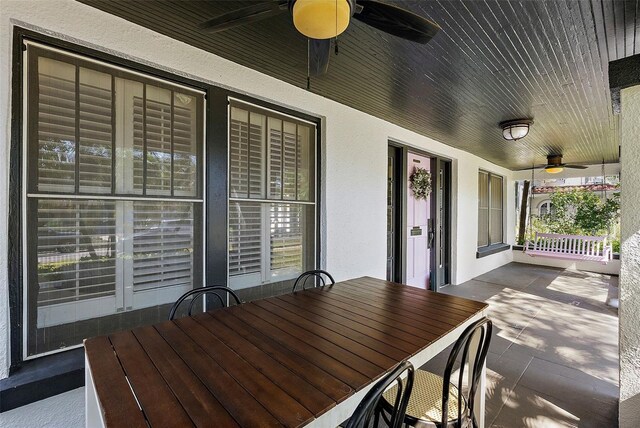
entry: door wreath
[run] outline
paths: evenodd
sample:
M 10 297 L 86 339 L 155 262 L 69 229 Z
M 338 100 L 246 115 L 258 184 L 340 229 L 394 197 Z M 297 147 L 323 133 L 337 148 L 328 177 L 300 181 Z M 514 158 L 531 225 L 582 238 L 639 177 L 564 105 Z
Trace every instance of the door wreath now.
M 426 199 L 430 194 L 432 190 L 431 183 L 431 173 L 427 170 L 423 168 L 416 167 L 410 177 L 410 187 L 416 199 Z

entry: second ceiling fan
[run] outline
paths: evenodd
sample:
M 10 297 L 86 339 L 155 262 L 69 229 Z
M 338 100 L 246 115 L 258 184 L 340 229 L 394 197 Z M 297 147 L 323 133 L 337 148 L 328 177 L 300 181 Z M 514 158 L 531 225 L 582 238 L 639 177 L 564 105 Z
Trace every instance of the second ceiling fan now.
M 441 28 L 437 24 L 408 10 L 374 0 L 272 0 L 258 3 L 216 16 L 199 24 L 199 28 L 208 32 L 215 33 L 262 20 L 287 12 L 291 13 L 295 28 L 309 39 L 309 73 L 314 76 L 321 75 L 327 72 L 331 48 L 331 40 L 346 30 L 350 23 L 351 17 L 384 32 L 416 43 L 427 44 Z
M 562 155 L 547 155 L 547 165 L 538 165 L 531 168 L 526 168 L 526 170 L 535 169 L 543 169 L 547 172 L 553 174 L 561 172 L 566 168 L 575 169 L 586 169 L 587 167 L 583 165 L 571 164 L 566 164 L 562 162 Z

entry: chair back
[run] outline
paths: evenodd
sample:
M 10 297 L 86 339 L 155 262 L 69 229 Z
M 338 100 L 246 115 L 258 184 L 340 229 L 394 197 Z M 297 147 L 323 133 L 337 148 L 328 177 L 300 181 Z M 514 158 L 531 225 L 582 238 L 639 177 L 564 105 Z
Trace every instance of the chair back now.
M 369 427 L 372 416 L 375 416 L 374 423 L 374 427 L 378 427 L 378 404 L 384 391 L 395 382 L 397 383 L 397 392 L 395 400 L 393 404 L 393 410 L 390 415 L 389 428 L 399 428 L 403 423 L 414 380 L 414 367 L 410 362 L 404 361 L 398 365 L 382 379 L 367 393 L 350 418 L 347 423 L 346 428 L 358 428 Z M 407 376 L 406 382 L 403 382 L 401 376 L 406 370 Z
M 451 377 L 456 362 L 460 355 L 460 368 L 457 385 L 458 393 L 462 396 L 458 398 L 457 417 L 454 427 L 462 427 L 466 417 L 470 418 L 473 427 L 478 427 L 474 414 L 474 399 L 486 359 L 491 339 L 492 329 L 492 322 L 487 318 L 482 318 L 471 325 L 463 332 L 454 345 L 448 359 L 443 378 L 442 405 L 442 427 L 448 427 L 448 407 Z M 463 393 L 462 385 L 465 372 L 470 380 L 466 394 Z M 476 357 L 468 365 L 465 371 L 465 363 L 470 352 Z M 467 414 L 461 413 L 465 402 L 467 403 Z
M 306 285 L 307 281 L 311 279 L 313 282 L 313 286 L 317 287 L 326 285 L 325 276 L 329 280 L 331 285 L 335 284 L 335 281 L 331 275 L 327 271 L 321 270 L 310 270 L 300 275 L 296 280 L 293 287 L 292 292 L 295 292 L 299 284 L 303 285 L 302 286 L 302 290 L 306 289 Z
M 168 318 L 169 320 L 173 320 L 179 307 L 183 301 L 190 297 L 191 299 L 188 309 L 188 315 L 191 316 L 192 314 L 193 307 L 198 297 L 209 294 L 216 297 L 220 302 L 223 308 L 224 307 L 228 306 L 220 294 L 225 293 L 235 300 L 236 304 L 241 304 L 242 302 L 236 293 L 230 288 L 222 286 L 206 286 L 191 290 L 181 296 L 173 305 L 170 310 Z

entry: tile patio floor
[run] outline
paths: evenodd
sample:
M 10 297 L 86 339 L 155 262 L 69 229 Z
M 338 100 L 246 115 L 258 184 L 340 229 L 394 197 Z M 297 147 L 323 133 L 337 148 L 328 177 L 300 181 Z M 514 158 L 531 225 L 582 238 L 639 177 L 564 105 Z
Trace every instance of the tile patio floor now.
M 487 403 L 486 426 L 498 428 L 539 427 L 589 427 L 608 428 L 617 426 L 618 368 L 618 323 L 617 310 L 606 304 L 609 300 L 617 297 L 617 277 L 579 271 L 515 263 L 511 263 L 460 285 L 446 287 L 441 292 L 488 302 L 490 306 L 490 316 L 494 324 L 494 333 L 487 362 Z M 448 354 L 448 349 L 423 367 L 442 374 Z

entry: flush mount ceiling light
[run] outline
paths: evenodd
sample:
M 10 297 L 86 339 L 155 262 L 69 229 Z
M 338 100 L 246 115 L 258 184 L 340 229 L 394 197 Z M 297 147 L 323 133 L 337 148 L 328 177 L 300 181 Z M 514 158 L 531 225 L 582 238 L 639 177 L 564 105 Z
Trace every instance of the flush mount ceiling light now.
M 513 120 L 502 122 L 498 125 L 503 129 L 503 137 L 508 140 L 516 141 L 526 136 L 529 132 L 530 127 L 533 123 L 533 121 L 528 119 L 520 119 L 516 120 Z
M 291 5 L 294 26 L 299 32 L 308 37 L 314 39 L 328 39 L 333 38 L 345 31 L 349 24 L 354 4 L 353 0 L 295 0 Z

